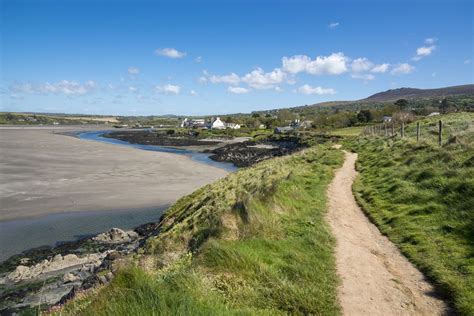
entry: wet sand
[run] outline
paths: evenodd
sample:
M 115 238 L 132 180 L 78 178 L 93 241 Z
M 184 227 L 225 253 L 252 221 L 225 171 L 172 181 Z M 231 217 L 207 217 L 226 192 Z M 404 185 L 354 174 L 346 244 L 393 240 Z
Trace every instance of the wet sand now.
M 0 221 L 40 216 L 68 212 L 103 211 L 133 209 L 143 209 L 171 204 L 183 195 L 188 194 L 200 187 L 226 175 L 228 171 L 200 163 L 185 156 L 161 152 L 147 151 L 121 146 L 84 140 L 55 133 L 69 130 L 62 128 L 0 128 L 0 175 L 2 179 L 0 186 Z

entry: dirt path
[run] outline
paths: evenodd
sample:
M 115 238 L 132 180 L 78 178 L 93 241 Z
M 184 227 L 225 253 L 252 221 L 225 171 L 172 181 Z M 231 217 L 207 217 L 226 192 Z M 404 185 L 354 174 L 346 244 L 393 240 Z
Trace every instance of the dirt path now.
M 341 284 L 338 290 L 338 294 L 344 315 L 442 315 L 448 311 L 444 302 L 435 297 L 432 285 L 425 281 L 423 276 L 398 250 L 366 217 L 358 206 L 352 194 L 352 184 L 356 176 L 355 165 L 357 154 L 345 152 L 345 164 L 337 172 L 328 190 L 329 206 L 328 219 L 333 232 L 337 240 L 336 254 L 337 270 L 341 280 Z

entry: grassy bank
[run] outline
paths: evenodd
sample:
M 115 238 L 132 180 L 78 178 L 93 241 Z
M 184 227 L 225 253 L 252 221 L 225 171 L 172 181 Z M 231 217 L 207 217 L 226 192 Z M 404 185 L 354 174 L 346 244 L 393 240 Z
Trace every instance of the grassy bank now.
M 431 279 L 438 283 L 452 301 L 459 313 L 466 315 L 474 315 L 474 136 L 474 114 L 462 113 L 427 119 L 420 122 L 422 126 L 422 142 L 415 143 L 415 123 L 407 127 L 408 139 L 357 138 L 347 142 L 348 147 L 360 154 L 357 166 L 360 174 L 353 187 L 357 199 L 366 212 L 378 226 L 401 250 L 414 263 Z M 445 144 L 441 147 L 437 145 L 436 124 L 441 117 L 445 125 Z
M 317 146 L 291 156 L 272 159 L 230 175 L 183 198 L 170 208 L 162 222 L 160 235 L 148 241 L 141 254 L 106 287 L 76 299 L 63 307 L 62 314 L 103 315 L 148 315 L 159 310 L 162 315 L 256 314 L 269 315 L 293 313 L 304 314 L 337 315 L 339 311 L 336 294 L 337 279 L 333 254 L 334 241 L 324 220 L 327 186 L 331 180 L 334 170 L 342 163 L 343 157 L 340 151 Z

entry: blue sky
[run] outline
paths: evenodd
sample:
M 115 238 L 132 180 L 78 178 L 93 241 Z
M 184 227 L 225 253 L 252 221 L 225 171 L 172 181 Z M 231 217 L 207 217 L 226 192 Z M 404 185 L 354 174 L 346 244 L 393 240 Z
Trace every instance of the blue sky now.
M 0 111 L 26 111 L 122 115 L 201 114 L 222 114 L 312 104 L 324 101 L 360 99 L 380 91 L 402 87 L 430 88 L 473 83 L 473 1 L 173 1 L 21 1 L 1 0 Z

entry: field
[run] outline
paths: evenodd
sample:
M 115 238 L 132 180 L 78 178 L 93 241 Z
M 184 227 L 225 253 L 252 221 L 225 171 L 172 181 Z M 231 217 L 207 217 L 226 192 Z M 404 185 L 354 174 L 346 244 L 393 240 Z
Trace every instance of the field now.
M 366 126 L 355 126 L 353 127 L 349 127 L 331 130 L 329 133 L 331 135 L 348 137 L 353 136 L 357 136 L 361 134 L 365 127 Z
M 155 238 L 149 239 L 141 254 L 130 267 L 122 271 L 109 286 L 97 293 L 89 294 L 66 305 L 62 314 L 103 315 L 148 314 L 153 310 L 158 310 L 164 315 L 254 314 L 269 315 L 294 313 L 303 314 L 337 315 L 339 311 L 336 295 L 337 280 L 333 254 L 334 241 L 324 220 L 326 205 L 326 189 L 334 170 L 342 163 L 342 152 L 319 146 L 294 155 L 265 161 L 251 168 L 243 169 L 180 200 L 168 210 L 162 223 L 161 234 Z
M 359 153 L 358 168 L 360 175 L 353 187 L 358 202 L 383 233 L 387 235 L 415 265 L 444 290 L 460 314 L 469 315 L 474 314 L 474 211 L 474 113 L 460 113 L 425 119 L 420 122 L 423 131 L 421 141 L 417 143 L 415 139 L 416 124 L 407 125 L 407 137 L 402 140 L 398 138 L 385 139 L 381 137 L 365 138 L 361 137 L 345 142 L 347 147 Z M 441 148 L 437 143 L 437 123 L 440 118 L 444 122 L 443 144 Z

